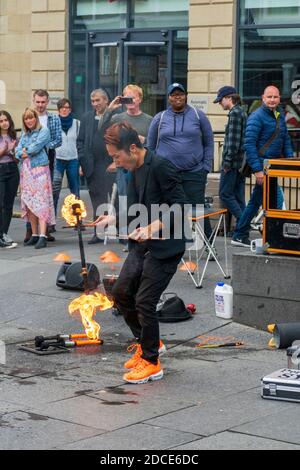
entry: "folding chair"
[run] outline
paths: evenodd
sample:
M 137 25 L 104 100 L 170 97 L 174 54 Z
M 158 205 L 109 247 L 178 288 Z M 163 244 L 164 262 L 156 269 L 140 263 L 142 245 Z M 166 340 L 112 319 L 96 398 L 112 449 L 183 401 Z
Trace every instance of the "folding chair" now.
M 211 257 L 215 260 L 216 264 L 226 280 L 230 278 L 228 271 L 227 243 L 226 230 L 226 217 L 227 209 L 221 209 L 217 211 L 206 210 L 204 214 L 197 216 L 191 216 L 190 219 L 193 225 L 194 239 L 193 247 L 188 248 L 189 256 L 189 262 L 188 264 L 184 258 L 180 259 L 193 282 L 196 288 L 202 288 L 202 284 L 210 258 Z M 223 223 L 224 237 L 225 270 L 222 266 L 215 251 L 215 244 L 218 232 L 222 223 Z M 204 232 L 204 228 L 201 223 L 208 217 L 219 217 L 212 231 L 210 239 L 207 238 Z M 202 269 L 200 265 L 200 261 L 206 259 Z M 192 263 L 195 264 L 195 269 L 191 269 Z

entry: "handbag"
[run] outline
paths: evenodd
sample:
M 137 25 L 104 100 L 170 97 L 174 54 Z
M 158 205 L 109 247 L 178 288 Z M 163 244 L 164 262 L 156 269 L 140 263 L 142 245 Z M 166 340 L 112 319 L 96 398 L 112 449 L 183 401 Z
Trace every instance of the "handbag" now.
M 244 153 L 243 159 L 242 162 L 241 167 L 239 170 L 240 174 L 244 177 L 247 178 L 251 177 L 252 173 L 252 170 L 246 158 L 246 154 Z

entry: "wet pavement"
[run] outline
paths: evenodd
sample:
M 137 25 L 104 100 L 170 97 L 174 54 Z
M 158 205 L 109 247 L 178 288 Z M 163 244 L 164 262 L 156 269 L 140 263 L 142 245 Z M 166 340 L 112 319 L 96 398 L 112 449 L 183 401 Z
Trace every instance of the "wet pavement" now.
M 268 349 L 269 334 L 215 317 L 213 293 L 216 282 L 223 280 L 215 262 L 210 262 L 202 289 L 196 289 L 186 272 L 178 271 L 167 290 L 178 294 L 186 304 L 194 303 L 198 310 L 191 320 L 178 323 L 161 323 L 161 337 L 168 350 L 161 360 L 165 377 L 160 381 L 142 385 L 129 385 L 122 380 L 123 364 L 128 358 L 127 347 L 132 341 L 130 333 L 121 316 L 114 316 L 110 310 L 97 314 L 97 320 L 101 325 L 101 334 L 104 344 L 100 346 L 77 348 L 63 354 L 40 356 L 19 349 L 19 345 L 30 341 L 37 335 L 51 335 L 83 332 L 79 317 L 68 315 L 68 304 L 81 293 L 56 288 L 56 279 L 60 264 L 52 261 L 58 253 L 67 252 L 73 261 L 79 261 L 78 237 L 75 231 L 62 229 L 64 222 L 60 218 L 57 223 L 56 241 L 43 250 L 22 246 L 25 229 L 22 219 L 13 218 L 10 234 L 19 244 L 14 250 L 0 250 L 0 338 L 5 344 L 6 362 L 0 366 L 0 449 L 49 449 L 144 450 L 259 449 L 300 449 L 300 404 L 281 401 L 263 400 L 260 396 L 260 378 L 287 365 L 286 352 Z M 114 251 L 124 260 L 126 256 L 121 245 L 110 239 L 108 246 L 85 244 L 87 261 L 96 264 L 102 276 L 119 272 L 122 262 L 112 267 L 99 261 L 99 256 L 108 249 Z M 207 340 L 214 342 L 242 341 L 244 345 L 240 347 L 202 349 L 197 346 Z M 221 262 L 225 260 L 221 239 L 217 240 L 217 248 Z M 83 235 L 85 241 L 92 237 L 88 229 Z M 228 251 L 230 264 L 233 251 L 229 244 Z M 85 191 L 83 197 L 88 200 Z

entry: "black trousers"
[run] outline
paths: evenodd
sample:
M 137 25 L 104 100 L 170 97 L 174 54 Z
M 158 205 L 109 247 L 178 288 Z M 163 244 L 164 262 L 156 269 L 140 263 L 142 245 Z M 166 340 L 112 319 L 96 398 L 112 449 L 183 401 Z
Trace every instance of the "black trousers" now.
M 19 173 L 17 165 L 14 161 L 9 163 L 4 163 L 0 164 L 0 237 L 2 237 L 4 233 L 7 234 L 10 224 L 12 216 L 13 210 L 14 201 L 17 191 L 19 183 Z
M 129 253 L 122 268 L 118 279 L 112 291 L 116 306 L 123 315 L 126 322 L 136 339 L 140 342 L 142 350 L 142 358 L 153 363 L 157 364 L 160 337 L 159 336 L 159 322 L 156 310 L 156 307 L 161 295 L 165 290 L 176 271 L 183 253 L 177 255 L 170 258 L 162 259 L 157 259 L 152 256 L 150 252 L 146 252 L 142 244 L 134 247 Z

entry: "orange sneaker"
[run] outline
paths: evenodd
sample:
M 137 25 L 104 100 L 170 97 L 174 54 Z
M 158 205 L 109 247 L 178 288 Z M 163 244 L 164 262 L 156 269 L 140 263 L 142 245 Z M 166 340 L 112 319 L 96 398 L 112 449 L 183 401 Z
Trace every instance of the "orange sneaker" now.
M 136 366 L 136 367 L 129 372 L 124 374 L 123 378 L 126 382 L 136 384 L 141 384 L 146 383 L 150 380 L 154 381 L 159 380 L 163 377 L 163 371 L 161 367 L 159 358 L 157 364 L 151 363 L 141 358 Z
M 127 350 L 130 354 L 135 348 L 136 350 L 132 357 L 124 364 L 124 368 L 128 369 L 132 369 L 136 366 L 140 359 L 142 352 L 141 346 L 137 343 L 138 344 L 133 344 L 128 347 Z M 162 341 L 160 341 L 159 348 L 159 355 L 163 355 L 166 351 L 166 348 Z

